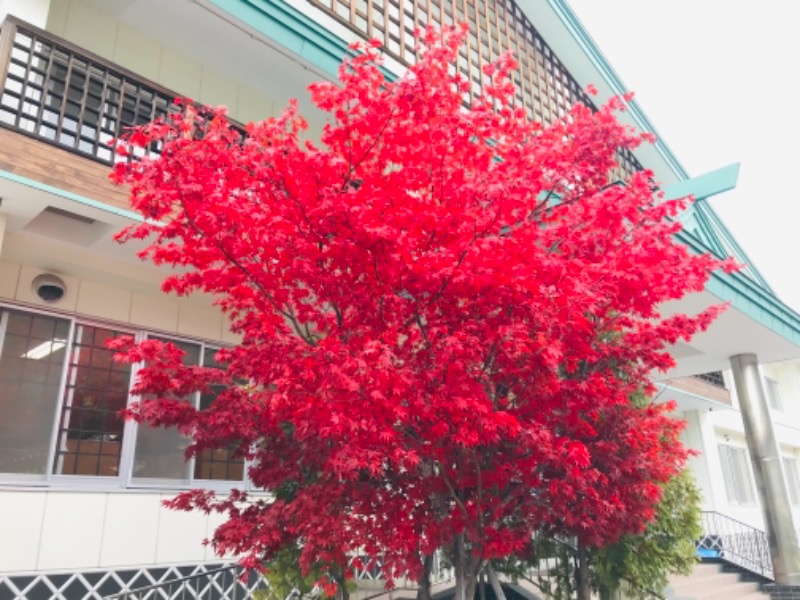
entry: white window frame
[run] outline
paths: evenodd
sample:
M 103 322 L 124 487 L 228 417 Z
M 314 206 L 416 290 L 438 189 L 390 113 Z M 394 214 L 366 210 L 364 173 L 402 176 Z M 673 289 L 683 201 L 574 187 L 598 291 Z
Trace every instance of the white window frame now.
M 794 507 L 800 507 L 800 472 L 798 469 L 798 463 L 796 457 L 791 455 L 782 455 L 781 460 L 790 504 Z
M 243 467 L 243 480 L 226 480 L 196 479 L 194 475 L 195 460 L 194 456 L 186 462 L 187 479 L 144 477 L 134 477 L 133 468 L 135 460 L 135 449 L 138 433 L 138 423 L 130 422 L 134 431 L 132 437 L 131 462 L 126 481 L 126 487 L 150 489 L 177 489 L 181 490 L 201 487 L 217 491 L 226 491 L 236 488 L 248 490 L 254 489 L 248 475 L 249 461 L 245 460 Z M 218 342 L 209 342 L 171 333 L 166 333 L 150 330 L 140 332 L 140 336 L 137 341 L 156 338 L 170 342 L 180 342 L 200 346 L 199 355 L 202 363 L 206 349 L 219 350 L 224 346 Z M 200 400 L 200 394 L 196 391 L 193 395 L 193 405 L 198 408 Z M 129 403 L 140 400 L 139 396 L 133 397 L 129 395 Z M 138 369 L 143 365 L 137 365 Z
M 733 506 L 756 506 L 758 500 L 756 487 L 754 484 L 754 480 L 750 458 L 746 447 L 726 442 L 718 442 L 717 446 L 720 459 L 720 465 L 725 485 L 727 499 L 729 504 Z M 729 453 L 729 458 L 734 458 L 730 455 L 734 452 L 743 460 L 744 465 L 744 469 L 736 469 L 736 473 L 731 473 L 723 455 L 723 449 Z M 731 474 L 736 478 L 740 472 L 746 473 L 747 481 L 740 481 L 736 479 L 730 479 Z M 742 497 L 739 492 L 745 492 Z M 730 464 L 729 467 L 735 467 L 735 465 Z M 731 490 L 736 497 L 732 497 Z M 747 486 L 746 491 L 743 486 Z
M 77 327 L 83 325 L 113 329 L 124 334 L 130 334 L 138 343 L 152 336 L 199 345 L 201 349 L 201 358 L 206 348 L 219 349 L 225 345 L 217 341 L 209 341 L 177 335 L 173 332 L 166 332 L 137 327 L 133 325 L 93 318 L 7 302 L 0 302 L 0 351 L 4 337 L 8 311 L 36 314 L 69 322 L 69 337 L 65 349 L 65 357 L 54 407 L 45 474 L 0 473 L 0 485 L 48 487 L 82 490 L 103 489 L 121 489 L 184 490 L 199 487 L 220 491 L 228 491 L 235 488 L 258 492 L 248 476 L 249 461 L 245 460 L 243 480 L 239 481 L 194 479 L 194 459 L 187 463 L 188 480 L 178 480 L 151 478 L 147 480 L 133 478 L 133 472 L 138 424 L 128 419 L 124 424 L 118 476 L 99 476 L 56 474 L 53 468 L 58 443 L 60 419 L 65 401 L 65 393 L 69 372 L 70 359 Z M 127 406 L 141 399 L 131 392 L 142 364 L 132 364 L 131 368 Z M 199 401 L 199 394 L 197 394 L 196 406 Z
M 132 463 L 132 457 L 126 454 L 130 432 L 130 422 L 126 421 L 123 426 L 123 436 L 120 452 L 119 470 L 117 476 L 98 476 L 61 474 L 53 473 L 53 467 L 58 441 L 60 418 L 66 398 L 66 389 L 69 376 L 69 366 L 77 327 L 84 326 L 112 329 L 124 334 L 129 334 L 136 339 L 136 330 L 128 325 L 121 325 L 111 322 L 79 317 L 72 317 L 66 356 L 52 432 L 50 462 L 48 484 L 69 488 L 120 488 L 125 487 L 124 473 Z M 131 390 L 135 380 L 136 365 L 132 365 L 131 371 L 128 383 L 128 395 L 127 406 L 131 401 Z
M 51 430 L 47 454 L 47 461 L 44 474 L 4 473 L 0 473 L 0 483 L 3 483 L 41 487 L 52 485 L 54 476 L 53 467 L 58 429 L 61 414 L 69 363 L 68 359 L 71 349 L 75 325 L 74 317 L 53 311 L 48 311 L 26 306 L 20 306 L 0 301 L 0 357 L 2 357 L 2 345 L 4 341 L 8 318 L 8 311 L 13 311 L 44 316 L 69 322 L 68 340 L 65 349 L 65 356 L 57 392 L 58 395 L 54 402 L 54 411 L 52 417 Z
M 767 402 L 771 411 L 779 412 L 783 413 L 783 405 L 780 390 L 780 386 L 778 380 L 765 374 L 763 377 L 765 391 Z

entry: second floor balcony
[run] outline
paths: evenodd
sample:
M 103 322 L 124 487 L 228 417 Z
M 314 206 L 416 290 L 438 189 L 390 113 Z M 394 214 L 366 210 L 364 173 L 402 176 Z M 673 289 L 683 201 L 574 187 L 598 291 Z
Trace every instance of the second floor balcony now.
M 120 158 L 115 155 L 114 140 L 130 127 L 148 122 L 167 113 L 171 108 L 176 94 L 51 34 L 9 17 L 0 29 L 0 78 L 3 82 L 0 100 L 0 168 L 28 178 L 117 206 L 126 206 L 125 192 L 111 186 L 106 177 L 110 166 Z

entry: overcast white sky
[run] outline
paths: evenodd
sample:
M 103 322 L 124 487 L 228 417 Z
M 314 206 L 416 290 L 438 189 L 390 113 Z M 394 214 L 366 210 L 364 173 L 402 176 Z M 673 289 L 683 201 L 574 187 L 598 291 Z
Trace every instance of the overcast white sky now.
M 638 102 L 690 175 L 696 176 L 737 161 L 742 165 L 737 189 L 714 198 L 711 204 L 781 299 L 800 312 L 800 88 L 800 0 L 569 0 L 570 5 L 628 88 L 636 92 Z

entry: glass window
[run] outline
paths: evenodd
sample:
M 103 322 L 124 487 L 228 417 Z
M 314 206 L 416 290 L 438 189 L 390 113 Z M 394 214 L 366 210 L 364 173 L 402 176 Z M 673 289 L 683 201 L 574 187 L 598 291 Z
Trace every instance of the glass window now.
M 138 424 L 135 458 L 133 472 L 133 478 L 160 478 L 185 481 L 189 480 L 189 470 L 184 453 L 190 441 L 187 437 L 181 434 L 174 428 L 161 428 L 151 427 L 143 423 Z M 151 336 L 151 339 L 157 339 L 163 342 L 169 342 L 182 349 L 185 353 L 182 360 L 184 365 L 199 365 L 201 345 Z M 193 403 L 197 400 L 192 397 L 186 400 Z
M 718 446 L 728 499 L 731 504 L 751 505 L 756 503 L 748 461 L 748 456 L 745 448 L 721 444 Z
M 244 477 L 244 460 L 240 457 L 234 457 L 232 448 L 203 449 L 195 458 L 194 479 L 215 480 L 242 481 Z M 217 349 L 205 348 L 203 355 L 203 366 L 225 369 L 225 366 L 216 360 Z M 207 409 L 218 395 L 224 388 L 220 386 L 215 386 L 210 393 L 201 394 L 199 405 L 200 409 Z
M 6 473 L 46 475 L 48 456 L 59 395 L 59 388 L 63 373 L 70 322 L 64 319 L 3 309 L 0 314 L 0 471 Z
M 82 323 L 50 315 L 0 308 L 0 473 L 44 480 L 48 475 L 118 477 L 123 463 L 131 462 L 133 478 L 141 480 L 161 479 L 189 484 L 194 480 L 244 482 L 245 460 L 234 456 L 236 446 L 204 450 L 187 463 L 184 453 L 191 440 L 173 428 L 154 428 L 141 424 L 137 427 L 134 456 L 126 459 L 123 454 L 124 420 L 118 415 L 128 404 L 132 366 L 114 361 L 113 352 L 106 347 L 107 341 L 127 334 L 111 328 Z M 225 369 L 216 359 L 217 350 L 199 342 L 163 340 L 173 343 L 184 351 L 183 364 Z M 206 393 L 190 395 L 184 400 L 201 409 L 209 409 L 225 387 L 216 385 Z
M 776 380 L 769 377 L 764 377 L 765 389 L 768 403 L 771 409 L 777 411 L 783 411 L 782 403 L 778 383 Z
M 185 451 L 190 442 L 189 438 L 180 434 L 176 429 L 153 428 L 139 423 L 133 474 L 135 478 L 157 478 L 187 481 L 196 479 L 226 481 L 244 481 L 244 459 L 234 456 L 233 448 L 204 449 L 192 461 L 186 462 Z M 184 350 L 183 365 L 199 365 L 222 369 L 226 368 L 216 360 L 217 349 L 198 344 L 158 338 L 153 338 L 165 342 L 170 342 Z M 211 391 L 201 394 L 194 394 L 185 400 L 202 409 L 208 408 L 224 388 L 216 385 Z
M 796 458 L 784 457 L 783 463 L 788 492 L 791 504 L 794 506 L 800 505 L 800 481 L 798 478 L 798 470 Z
M 127 404 L 130 381 L 130 366 L 113 360 L 114 352 L 105 347 L 108 341 L 120 336 L 122 332 L 94 326 L 77 324 L 70 353 L 68 374 L 59 424 L 58 439 L 54 468 L 54 474 L 105 476 L 117 476 L 119 472 L 124 423 L 119 413 Z

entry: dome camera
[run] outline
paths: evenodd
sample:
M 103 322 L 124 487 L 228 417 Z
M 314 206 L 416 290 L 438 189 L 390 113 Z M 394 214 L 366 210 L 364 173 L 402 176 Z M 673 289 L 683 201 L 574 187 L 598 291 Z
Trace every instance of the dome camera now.
M 47 303 L 55 303 L 62 299 L 66 292 L 66 285 L 62 279 L 55 275 L 50 273 L 46 273 L 38 276 L 32 281 L 32 289 L 38 298 Z

